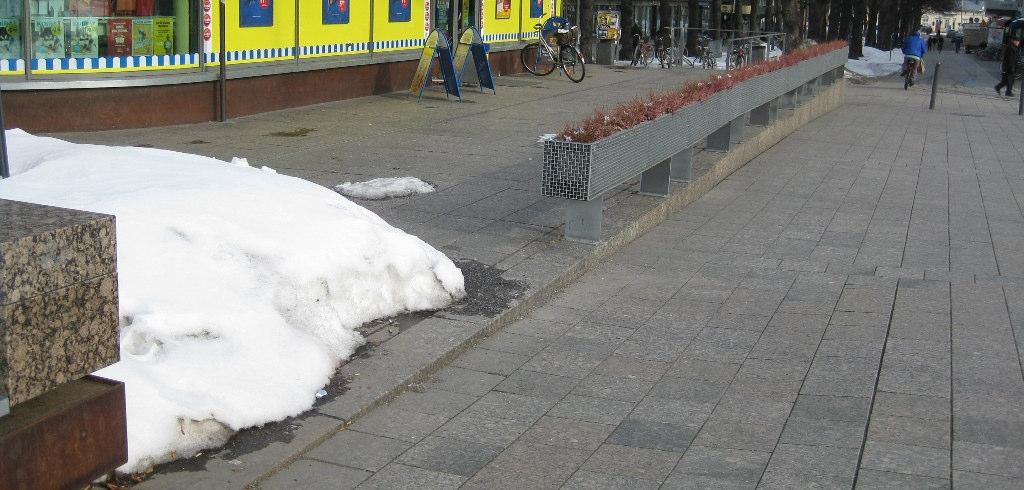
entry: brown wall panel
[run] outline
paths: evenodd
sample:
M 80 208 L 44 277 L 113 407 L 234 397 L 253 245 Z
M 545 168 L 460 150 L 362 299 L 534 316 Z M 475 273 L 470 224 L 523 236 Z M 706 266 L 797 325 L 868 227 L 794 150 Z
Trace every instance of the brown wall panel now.
M 212 121 L 216 119 L 216 82 L 199 82 L 186 84 L 139 87 L 53 90 L 7 91 L 2 94 L 7 128 L 17 127 L 32 132 L 88 131 L 161 126 Z M 346 99 L 408 90 L 417 61 L 404 61 L 228 80 L 227 91 L 228 118 Z M 491 52 L 490 59 L 495 76 L 523 72 L 517 51 Z

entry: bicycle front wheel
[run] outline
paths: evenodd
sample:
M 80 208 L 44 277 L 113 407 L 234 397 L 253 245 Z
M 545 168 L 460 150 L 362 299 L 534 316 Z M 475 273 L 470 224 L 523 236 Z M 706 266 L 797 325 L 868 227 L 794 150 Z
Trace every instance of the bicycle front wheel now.
M 521 60 L 525 69 L 532 74 L 539 76 L 547 75 L 554 71 L 555 64 L 549 52 L 537 42 L 532 42 L 521 49 Z
M 567 46 L 562 46 L 560 53 L 560 62 L 562 69 L 569 79 L 576 83 L 581 82 L 585 76 L 585 65 L 578 52 L 573 47 Z

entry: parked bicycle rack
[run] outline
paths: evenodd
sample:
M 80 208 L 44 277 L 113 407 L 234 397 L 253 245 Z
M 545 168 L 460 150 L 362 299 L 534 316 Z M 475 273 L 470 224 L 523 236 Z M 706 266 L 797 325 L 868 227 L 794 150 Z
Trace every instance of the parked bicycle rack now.
M 691 179 L 693 147 L 703 139 L 710 151 L 725 151 L 742 141 L 745 123 L 748 113 L 752 125 L 769 125 L 773 123 L 780 108 L 795 108 L 819 93 L 822 87 L 831 85 L 842 78 L 847 51 L 841 49 L 742 82 L 703 101 L 592 143 L 547 141 L 544 147 L 542 195 L 566 199 L 565 237 L 571 240 L 596 244 L 601 238 L 603 194 L 640 174 L 640 193 L 668 197 L 672 181 L 687 181 Z

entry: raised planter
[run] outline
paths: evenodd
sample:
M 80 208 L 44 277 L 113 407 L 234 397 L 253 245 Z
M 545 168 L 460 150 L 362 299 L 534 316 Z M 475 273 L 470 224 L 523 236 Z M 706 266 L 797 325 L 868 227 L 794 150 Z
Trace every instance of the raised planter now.
M 600 240 L 602 194 L 641 174 L 641 192 L 656 195 L 668 195 L 670 176 L 684 180 L 689 177 L 689 154 L 693 146 L 709 136 L 709 148 L 724 150 L 742 134 L 743 115 L 762 110 L 759 120 L 770 121 L 779 105 L 798 105 L 806 95 L 814 95 L 822 83 L 829 84 L 842 75 L 840 71 L 846 60 L 846 50 L 836 50 L 820 56 L 746 80 L 705 100 L 591 143 L 582 143 L 554 140 L 545 142 L 542 177 L 542 195 L 566 199 L 567 220 L 565 234 L 568 239 L 593 243 Z

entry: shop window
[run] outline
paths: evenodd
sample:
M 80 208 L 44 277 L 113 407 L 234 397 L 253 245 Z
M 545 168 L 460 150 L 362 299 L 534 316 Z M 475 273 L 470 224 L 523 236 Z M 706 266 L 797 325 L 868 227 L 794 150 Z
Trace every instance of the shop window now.
M 191 33 L 197 30 L 196 20 L 190 0 L 31 0 L 31 22 L 32 54 L 34 58 L 82 58 L 182 54 L 198 51 Z
M 0 59 L 18 59 L 23 57 L 22 33 L 22 7 L 23 3 L 19 0 L 0 0 Z

